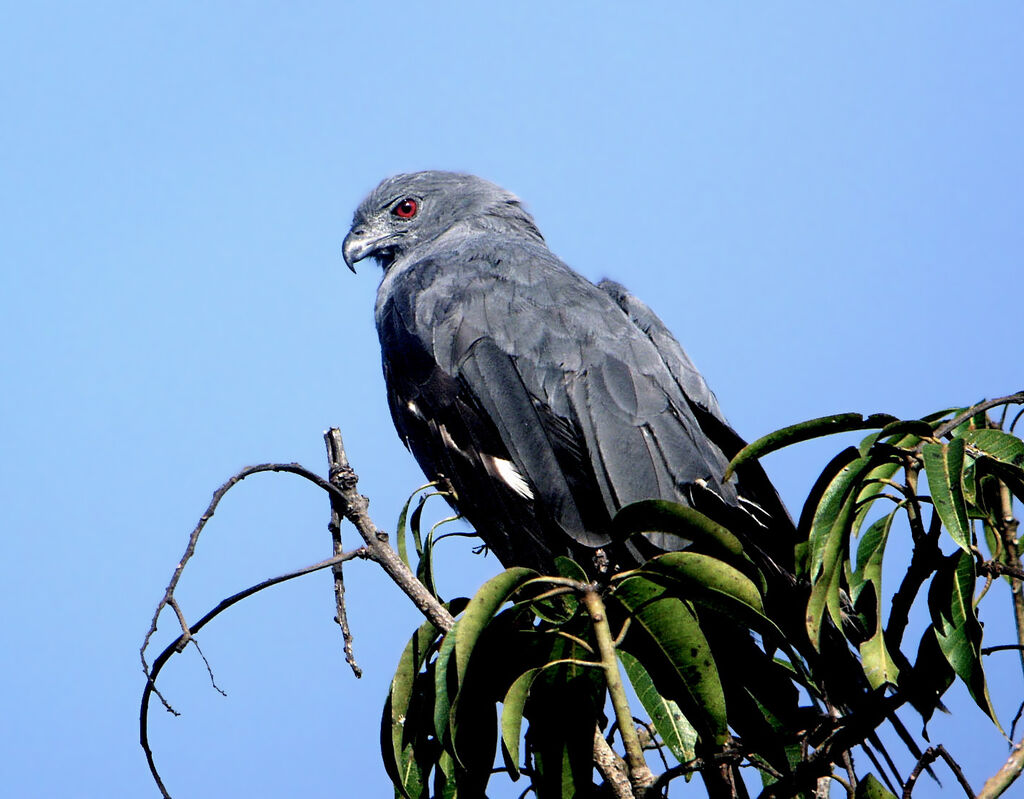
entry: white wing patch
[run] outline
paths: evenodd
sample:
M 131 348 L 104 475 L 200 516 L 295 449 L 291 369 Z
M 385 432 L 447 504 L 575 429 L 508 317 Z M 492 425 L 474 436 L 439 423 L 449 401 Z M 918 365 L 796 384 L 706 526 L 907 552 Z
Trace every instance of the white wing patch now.
M 526 499 L 533 499 L 534 495 L 527 481 L 510 460 L 498 458 L 488 455 L 484 455 L 483 460 L 489 472 L 500 479 L 517 494 Z
M 445 425 L 441 424 L 438 428 L 440 434 L 443 442 L 446 447 L 457 452 L 464 457 L 468 455 L 462 448 L 457 445 Z
M 415 403 L 411 400 L 407 402 L 407 407 L 410 412 L 418 419 L 422 421 L 424 417 Z

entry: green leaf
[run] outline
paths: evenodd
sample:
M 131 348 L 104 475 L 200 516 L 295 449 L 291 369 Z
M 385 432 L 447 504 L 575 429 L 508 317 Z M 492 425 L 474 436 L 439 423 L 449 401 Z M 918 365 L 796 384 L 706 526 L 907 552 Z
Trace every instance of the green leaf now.
M 529 728 L 525 737 L 534 768 L 530 783 L 539 797 L 572 797 L 588 795 L 587 789 L 592 785 L 594 734 L 607 698 L 602 669 L 571 662 L 588 654 L 578 643 L 558 636 L 553 640 L 547 663 L 535 677 L 531 685 L 524 714 L 529 720 Z
M 923 419 L 890 424 L 876 434 L 869 435 L 862 442 L 859 449 L 862 458 L 870 455 L 877 464 L 863 477 L 863 486 L 857 498 L 859 509 L 853 523 L 851 533 L 854 537 L 858 535 L 872 507 L 870 500 L 883 492 L 886 487 L 885 480 L 892 480 L 896 474 L 903 466 L 903 461 L 900 456 L 901 452 L 908 453 L 919 444 L 923 436 L 913 432 L 900 436 L 893 434 L 886 434 L 886 430 L 894 433 L 908 429 L 918 431 L 926 436 L 931 434 L 931 424 Z
M 501 732 L 506 766 L 513 781 L 518 780 L 520 774 L 518 765 L 519 759 L 519 743 L 523 713 L 532 683 L 542 669 L 538 667 L 527 670 L 514 681 L 503 699 L 503 707 L 501 717 Z
M 859 446 L 860 454 L 865 457 L 870 454 L 875 445 L 881 442 L 888 446 L 903 448 L 915 446 L 923 438 L 932 436 L 933 425 L 926 420 L 918 420 L 897 420 L 886 425 L 876 432 L 865 437 Z
M 568 622 L 577 611 L 579 607 L 579 599 L 573 594 L 561 594 L 561 595 L 538 600 L 531 604 L 531 608 L 538 617 L 557 626 Z M 555 570 L 557 575 L 585 584 L 591 581 L 580 565 L 570 558 L 565 556 L 556 556 L 555 561 Z
M 402 796 L 419 798 L 427 796 L 427 778 L 441 751 L 437 741 L 431 739 L 434 695 L 433 684 L 434 676 L 430 668 L 421 671 L 437 648 L 440 630 L 430 622 L 424 622 L 411 638 L 403 650 L 393 677 L 381 721 L 381 750 L 385 769 L 395 787 L 395 791 Z M 453 615 L 458 615 L 469 600 L 460 597 L 445 605 Z
M 891 792 L 872 774 L 869 773 L 859 780 L 854 795 L 855 799 L 897 799 L 895 795 Z
M 922 450 L 929 488 L 935 508 L 948 532 L 960 548 L 966 552 L 970 552 L 972 535 L 963 488 L 964 457 L 965 449 L 964 439 L 955 438 L 948 444 L 925 443 Z
M 484 796 L 491 769 L 494 764 L 498 725 L 494 698 L 486 675 L 475 674 L 463 685 L 452 703 L 449 724 L 450 750 L 456 765 L 455 775 L 460 792 L 468 796 Z
M 433 578 L 433 572 L 430 554 L 429 540 L 425 542 L 421 531 L 423 510 L 428 499 L 437 494 L 426 494 L 421 496 L 417 505 L 411 515 L 409 525 L 412 532 L 416 550 L 419 559 L 415 571 L 417 578 L 433 596 L 437 597 L 437 593 Z
M 663 742 L 679 763 L 685 763 L 692 760 L 696 757 L 695 749 L 697 737 L 697 731 L 684 716 L 677 703 L 664 697 L 658 692 L 650 675 L 639 660 L 628 652 L 618 648 L 617 654 L 629 680 Z
M 633 535 L 647 533 L 668 533 L 729 555 L 743 556 L 743 546 L 739 539 L 724 527 L 698 511 L 678 503 L 661 500 L 644 500 L 625 505 L 615 516 L 612 523 L 612 535 L 617 540 L 624 540 Z
M 437 765 L 434 771 L 434 790 L 433 799 L 454 799 L 458 794 L 458 789 L 456 777 L 456 768 L 454 759 L 450 753 L 445 751 L 440 754 Z
M 774 623 L 765 615 L 761 593 L 753 581 L 736 568 L 710 555 L 687 551 L 667 553 L 645 563 L 639 573 L 659 583 L 669 580 L 673 587 L 671 593 L 681 599 L 695 602 L 724 612 L 728 615 L 741 617 L 748 626 L 781 640 L 783 636 Z
M 872 689 L 876 689 L 886 684 L 897 685 L 899 670 L 886 646 L 880 604 L 882 593 L 882 563 L 890 527 L 901 508 L 897 508 L 871 525 L 861 538 L 857 553 L 857 569 L 850 578 L 851 597 L 859 613 L 865 615 L 862 608 L 870 601 L 871 619 L 867 625 L 873 631 L 871 637 L 859 645 L 864 673 Z
M 651 668 L 651 664 L 643 655 L 648 651 L 659 660 L 660 671 L 671 678 L 673 691 L 670 696 L 681 704 L 687 717 L 705 740 L 721 744 L 728 739 L 725 697 L 713 655 L 695 613 L 687 603 L 669 594 L 664 587 L 642 576 L 632 576 L 618 583 L 611 597 L 628 611 L 634 621 L 622 645 Z
M 847 413 L 821 417 L 803 422 L 780 429 L 747 445 L 731 461 L 723 478 L 727 480 L 746 461 L 759 458 L 769 453 L 793 444 L 829 435 L 857 430 L 881 427 L 897 421 L 896 417 L 886 414 L 873 414 L 866 418 L 857 413 Z
M 955 680 L 956 675 L 939 646 L 934 627 L 929 626 L 922 636 L 910 678 L 903 681 L 902 689 L 906 691 L 913 706 L 920 714 L 926 726 L 936 710 L 942 706 L 941 697 Z
M 574 560 L 566 556 L 557 556 L 554 560 L 557 574 L 567 578 L 576 580 L 582 583 L 587 583 L 590 581 L 584 569 Z
M 978 482 L 988 476 L 993 476 L 1001 480 L 1018 500 L 1024 502 L 1024 441 L 1013 435 L 992 429 L 966 431 L 961 437 L 972 447 L 968 454 L 976 458 L 975 465 Z
M 819 648 L 822 627 L 826 609 L 837 628 L 842 629 L 842 611 L 840 597 L 845 559 L 849 546 L 849 538 L 857 506 L 855 498 L 859 495 L 862 480 L 872 467 L 873 461 L 869 458 L 859 457 L 857 450 L 851 447 L 852 455 L 858 456 L 845 464 L 826 486 L 811 519 L 808 543 L 809 570 L 812 588 L 807 607 L 806 624 L 809 638 L 815 648 Z M 838 458 L 831 465 L 842 463 Z
M 410 508 L 413 501 L 420 493 L 428 488 L 432 487 L 436 483 L 428 483 L 418 488 L 408 497 L 401 510 L 396 527 L 396 537 L 398 554 L 405 565 L 411 569 L 412 568 L 407 555 L 407 543 L 406 539 L 407 527 L 407 520 Z M 426 500 L 421 497 L 420 506 Z
M 473 650 L 483 630 L 511 594 L 525 582 L 537 576 L 534 570 L 522 567 L 517 567 L 507 570 L 489 580 L 479 589 L 471 600 L 449 636 L 454 639 L 455 659 L 458 683 L 462 683 Z
M 381 748 L 385 770 L 395 789 L 396 797 L 406 797 L 406 799 L 427 799 L 426 782 L 434 757 L 429 756 L 411 740 L 407 743 L 402 741 L 402 732 L 408 717 L 404 714 L 399 717 L 394 712 L 390 694 L 384 706 L 381 722 Z M 393 733 L 398 726 L 397 740 Z
M 945 658 L 963 682 L 978 706 L 999 726 L 987 689 L 981 653 L 982 627 L 977 618 L 973 604 L 973 593 L 976 575 L 972 555 L 958 551 L 943 560 L 929 588 L 928 602 L 936 639 Z
M 445 748 L 450 747 L 449 722 L 451 706 L 458 684 L 451 673 L 451 665 L 455 648 L 455 638 L 454 629 L 443 638 L 435 664 L 435 690 L 433 719 L 435 735 Z
M 433 674 L 420 671 L 437 647 L 440 630 L 429 621 L 421 625 L 409 640 L 403 652 L 391 684 L 381 723 L 381 746 L 385 768 L 400 795 L 411 797 L 425 796 L 428 774 L 439 753 L 438 742 L 427 740 L 431 730 L 430 720 L 433 709 Z M 468 600 L 459 598 L 448 604 L 448 610 L 454 614 L 460 613 Z
M 1011 466 L 1024 467 L 1024 441 L 1009 433 L 994 429 L 982 429 L 980 430 L 968 430 L 958 436 L 992 459 Z

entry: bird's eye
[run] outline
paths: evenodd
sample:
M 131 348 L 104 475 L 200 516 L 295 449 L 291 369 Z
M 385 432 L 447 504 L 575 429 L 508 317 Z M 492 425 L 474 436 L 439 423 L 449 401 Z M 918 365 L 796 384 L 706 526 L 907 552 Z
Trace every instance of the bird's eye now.
M 415 199 L 411 198 L 406 198 L 400 202 L 392 209 L 392 213 L 396 216 L 403 219 L 412 219 L 416 214 L 418 209 L 418 205 Z

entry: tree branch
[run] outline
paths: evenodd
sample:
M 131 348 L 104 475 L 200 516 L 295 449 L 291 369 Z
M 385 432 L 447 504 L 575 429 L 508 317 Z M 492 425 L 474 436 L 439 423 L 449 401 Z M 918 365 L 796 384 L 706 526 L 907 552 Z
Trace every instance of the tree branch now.
M 960 414 L 934 431 L 935 438 L 940 438 L 950 434 L 955 428 L 975 415 L 1001 405 L 1024 404 L 1024 390 L 1013 394 L 979 403 Z
M 1005 483 L 1001 483 L 999 516 L 996 520 L 998 534 L 1011 566 L 1018 571 L 1021 567 L 1021 557 L 1020 544 L 1017 538 L 1018 522 L 1013 513 L 1013 498 Z M 1008 759 L 995 775 L 989 778 L 978 795 L 978 799 L 993 799 L 1003 793 L 1018 777 L 1024 769 L 1024 741 L 1015 745 Z M 1014 575 L 1011 588 L 1011 594 L 1017 628 L 1019 652 L 1024 667 L 1024 585 L 1018 575 Z M 993 652 L 998 647 L 991 647 Z
M 590 586 L 581 596 L 594 625 L 596 639 L 607 686 L 615 712 L 629 767 L 629 781 L 636 796 L 643 796 L 646 789 L 655 781 L 646 762 L 632 717 L 619 669 L 605 607 L 596 588 Z
M 370 559 L 379 564 L 393 581 L 428 619 L 446 633 L 454 626 L 454 619 L 444 606 L 435 598 L 402 561 L 388 543 L 388 536 L 374 524 L 368 513 L 369 500 L 355 489 L 359 478 L 351 467 L 345 452 L 340 431 L 336 428 L 331 428 L 324 435 L 329 455 L 332 507 L 336 507 L 338 514 L 347 519 L 354 525 L 366 544 Z
M 978 794 L 976 799 L 994 799 L 1002 794 L 1017 778 L 1024 769 L 1024 740 L 1014 746 L 1010 756 L 998 772 L 987 780 Z
M 917 780 L 922 772 L 929 768 L 930 764 L 941 757 L 949 767 L 957 779 L 969 799 L 976 799 L 976 798 L 959 765 L 941 744 L 929 748 L 922 754 L 904 785 L 901 799 L 909 799 Z

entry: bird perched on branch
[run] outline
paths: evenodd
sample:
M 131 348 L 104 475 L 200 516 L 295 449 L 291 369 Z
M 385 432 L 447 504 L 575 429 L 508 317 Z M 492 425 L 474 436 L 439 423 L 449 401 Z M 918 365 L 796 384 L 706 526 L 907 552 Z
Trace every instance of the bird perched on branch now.
M 623 505 L 648 498 L 681 502 L 725 523 L 741 517 L 744 525 L 774 541 L 781 559 L 791 543 L 792 524 L 773 487 L 756 463 L 742 471 L 737 482 L 722 479 L 728 462 L 744 443 L 726 421 L 703 377 L 658 317 L 620 285 L 608 281 L 593 285 L 550 252 L 535 222 L 517 197 L 478 176 L 426 171 L 387 178 L 358 206 L 343 248 L 350 269 L 363 258 L 374 257 L 383 269 L 375 310 L 391 412 L 399 434 L 430 479 L 444 481 L 455 492 L 451 500 L 505 566 L 522 565 L 550 571 L 554 557 L 566 553 L 593 571 L 630 567 L 662 551 L 677 549 L 687 542 L 663 532 L 625 543 L 612 540 L 610 519 Z

